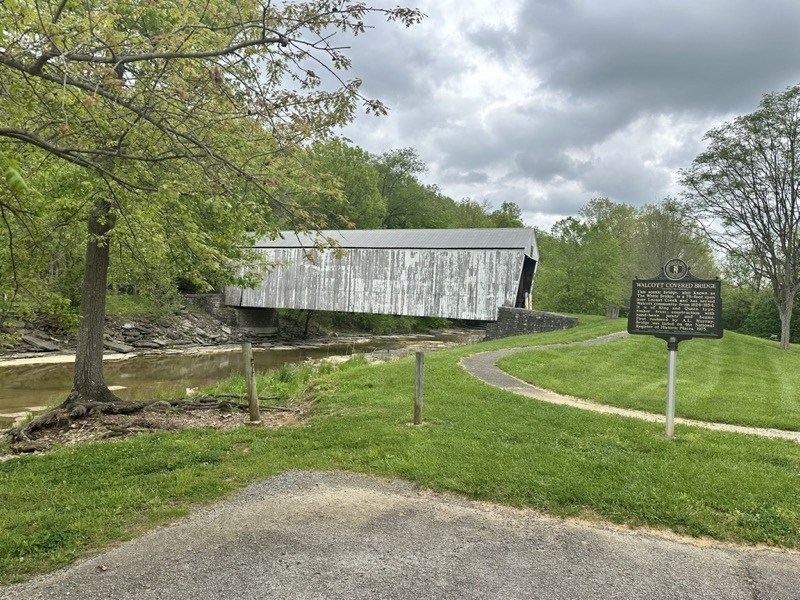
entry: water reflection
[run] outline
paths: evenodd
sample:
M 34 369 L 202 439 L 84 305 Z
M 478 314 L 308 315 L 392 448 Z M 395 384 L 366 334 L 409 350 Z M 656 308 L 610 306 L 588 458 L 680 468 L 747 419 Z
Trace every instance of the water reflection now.
M 156 393 L 177 396 L 183 394 L 186 388 L 207 386 L 237 373 L 243 373 L 243 358 L 239 349 L 209 354 L 168 354 L 145 356 L 141 355 L 121 361 L 107 361 L 104 365 L 106 383 L 110 386 L 122 386 L 114 392 L 125 400 L 152 399 Z M 15 417 L 30 411 L 37 411 L 64 399 L 71 388 L 73 363 L 0 366 L 0 429 L 9 426 Z M 301 362 L 307 359 L 406 347 L 424 341 L 451 344 L 477 341 L 483 334 L 473 331 L 449 331 L 435 336 L 391 336 L 343 343 L 312 346 L 254 349 L 255 368 L 260 371 L 276 368 L 289 363 Z

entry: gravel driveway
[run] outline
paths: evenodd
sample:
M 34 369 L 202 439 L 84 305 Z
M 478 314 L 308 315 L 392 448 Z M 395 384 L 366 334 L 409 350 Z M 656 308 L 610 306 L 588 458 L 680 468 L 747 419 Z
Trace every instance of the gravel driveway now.
M 276 599 L 476 599 L 480 598 L 595 599 L 800 599 L 800 554 L 691 543 L 660 536 L 560 520 L 525 511 L 472 502 L 422 491 L 403 483 L 389 482 L 353 474 L 292 471 L 253 485 L 226 501 L 83 562 L 21 585 L 0 588 L 0 598 L 12 600 L 77 598 L 82 600 L 165 599 L 217 600 Z

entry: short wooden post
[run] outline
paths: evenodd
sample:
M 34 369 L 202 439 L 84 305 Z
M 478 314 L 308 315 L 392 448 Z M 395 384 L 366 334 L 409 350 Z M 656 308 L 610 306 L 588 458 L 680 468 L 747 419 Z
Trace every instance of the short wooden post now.
M 252 346 L 250 342 L 244 342 L 242 348 L 244 363 L 245 375 L 247 386 L 249 410 L 250 419 L 249 424 L 256 425 L 261 423 L 257 392 L 255 368 Z
M 424 368 L 424 352 L 416 352 L 416 366 L 415 389 L 415 398 L 414 421 L 414 425 L 419 425 L 422 423 L 423 401 Z

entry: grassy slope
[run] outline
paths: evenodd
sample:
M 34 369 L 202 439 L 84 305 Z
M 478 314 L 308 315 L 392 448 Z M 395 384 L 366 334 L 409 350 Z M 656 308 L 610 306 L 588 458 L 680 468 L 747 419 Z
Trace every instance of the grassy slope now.
M 753 426 L 800 430 L 800 349 L 794 348 L 788 352 L 780 351 L 776 343 L 727 331 L 721 340 L 696 339 L 680 343 L 678 352 L 676 392 L 676 415 L 688 418 Z M 667 354 L 666 342 L 649 336 L 631 336 L 602 346 L 529 352 L 505 358 L 498 365 L 506 371 L 530 383 L 559 392 L 607 404 L 659 413 L 665 411 Z
M 325 377 L 319 384 L 319 411 L 306 427 L 272 430 L 243 429 L 225 433 L 198 431 L 144 435 L 126 441 L 99 443 L 0 463 L 0 581 L 9 581 L 52 568 L 185 514 L 195 504 L 216 500 L 252 481 L 289 469 L 344 469 L 406 479 L 432 489 L 456 492 L 470 497 L 541 509 L 552 513 L 654 527 L 731 541 L 800 548 L 800 444 L 681 427 L 675 440 L 666 440 L 660 425 L 544 404 L 494 389 L 465 374 L 458 364 L 459 357 L 482 349 L 593 337 L 609 330 L 609 322 L 599 321 L 573 330 L 427 354 L 424 427 L 409 426 L 413 414 L 414 358 L 383 365 L 360 365 Z

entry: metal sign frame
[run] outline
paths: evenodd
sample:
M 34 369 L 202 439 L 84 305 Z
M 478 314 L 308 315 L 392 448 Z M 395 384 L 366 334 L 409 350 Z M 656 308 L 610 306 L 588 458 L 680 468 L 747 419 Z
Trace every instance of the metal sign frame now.
M 723 336 L 721 313 L 721 283 L 719 279 L 705 280 L 697 278 L 690 274 L 688 266 L 679 259 L 673 259 L 664 266 L 660 275 L 652 279 L 637 279 L 632 282 L 632 291 L 627 331 L 632 334 L 652 335 L 667 340 L 674 338 L 680 341 L 697 337 L 718 339 Z

